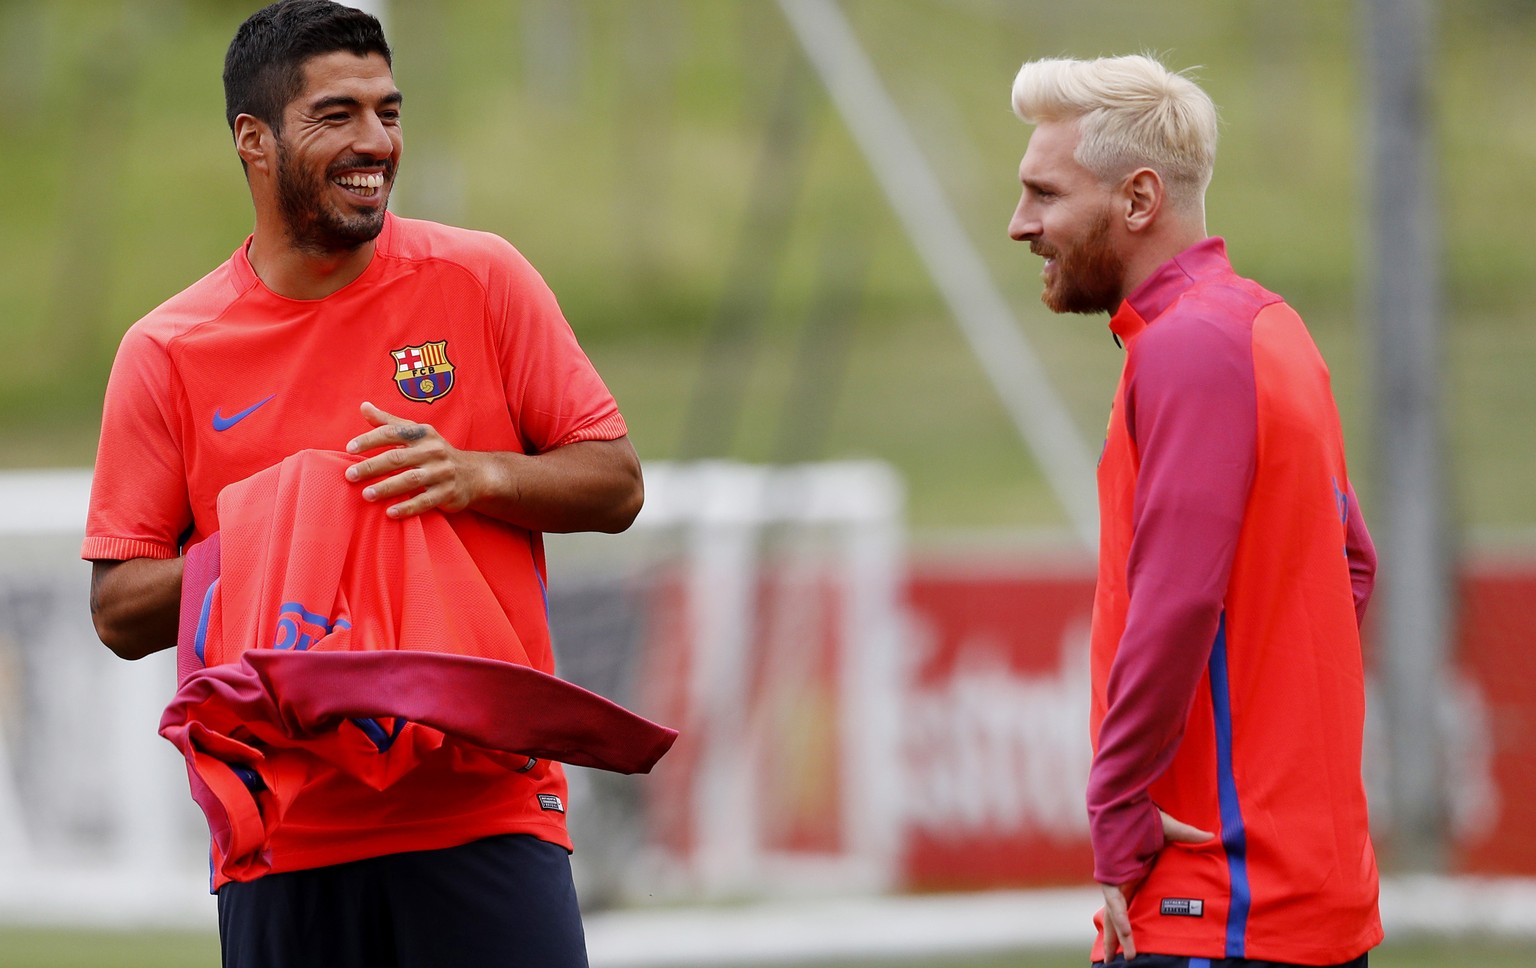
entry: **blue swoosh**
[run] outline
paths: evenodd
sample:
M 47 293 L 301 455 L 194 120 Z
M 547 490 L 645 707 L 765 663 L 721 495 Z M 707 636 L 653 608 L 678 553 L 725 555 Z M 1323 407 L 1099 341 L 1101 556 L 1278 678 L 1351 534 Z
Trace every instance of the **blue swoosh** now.
M 225 431 L 247 417 L 276 396 L 273 394 L 251 406 L 228 417 L 221 416 L 220 408 L 216 408 L 212 423 L 215 431 L 220 432 Z

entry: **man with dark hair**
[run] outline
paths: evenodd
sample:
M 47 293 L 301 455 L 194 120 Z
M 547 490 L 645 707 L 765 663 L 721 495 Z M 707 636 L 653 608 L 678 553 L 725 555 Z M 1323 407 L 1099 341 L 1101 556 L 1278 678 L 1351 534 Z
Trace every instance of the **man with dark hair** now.
M 366 12 L 350 8 L 337 9 L 337 5 L 329 0 L 291 0 L 271 5 L 252 15 L 242 24 L 227 51 L 223 75 L 226 103 L 226 119 L 233 133 L 238 115 L 246 113 L 281 132 L 284 108 L 304 89 L 304 63 L 315 55 L 343 51 L 362 57 L 378 53 L 387 67 L 392 67 L 392 53 L 378 21 Z
M 311 450 L 332 451 L 320 491 L 353 501 L 374 533 L 440 514 L 476 569 L 494 621 L 510 623 L 511 634 L 476 644 L 472 654 L 552 671 L 541 532 L 627 529 L 642 504 L 641 472 L 624 421 L 539 275 L 508 243 L 493 235 L 396 217 L 385 210 L 401 156 L 401 94 L 393 81 L 390 49 L 375 18 L 325 0 L 283 0 L 250 16 L 231 42 L 224 72 L 229 123 L 254 203 L 255 230 L 224 264 L 138 321 L 125 336 L 109 381 L 83 557 L 92 561 L 91 608 L 98 635 L 116 654 L 132 660 L 176 645 L 191 557 L 220 530 L 220 492 Z M 235 860 L 216 838 L 213 862 L 226 966 L 586 965 L 585 950 L 568 859 L 564 775 L 556 762 L 465 750 L 401 720 L 343 722 L 335 758 L 301 774 L 236 770 L 261 814 L 248 817 L 266 839 Z M 306 649 L 328 634 L 357 629 L 332 607 L 284 602 L 276 649 Z M 433 767 L 367 784 L 357 779 L 406 749 Z M 310 561 L 300 535 L 280 534 L 300 567 Z M 454 628 L 465 626 L 461 602 L 443 601 Z M 435 641 L 414 648 L 455 653 L 460 643 Z M 394 616 L 431 628 L 431 616 Z

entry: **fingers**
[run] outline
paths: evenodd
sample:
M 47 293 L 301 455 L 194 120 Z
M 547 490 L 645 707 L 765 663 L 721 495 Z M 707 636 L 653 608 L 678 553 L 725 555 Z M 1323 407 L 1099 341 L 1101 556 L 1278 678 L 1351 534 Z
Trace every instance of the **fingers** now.
M 350 465 L 344 473 L 348 481 L 356 482 L 415 468 L 423 468 L 444 457 L 438 448 L 422 447 L 413 448 L 404 443 L 396 443 L 391 448 L 373 456 Z M 421 474 L 408 481 L 403 481 L 389 493 L 397 493 L 405 487 L 424 487 L 434 482 Z M 377 433 L 394 432 L 392 427 L 389 431 L 377 431 Z
M 363 417 L 376 428 L 350 440 L 346 446 L 347 453 L 357 454 L 383 447 L 399 447 L 436 435 L 436 431 L 431 425 L 418 423 L 395 416 L 365 401 L 360 408 Z
M 459 494 L 461 481 L 451 464 L 445 461 L 433 461 L 421 466 L 411 466 L 405 450 L 393 450 L 349 467 L 346 475 L 349 481 L 361 481 L 372 475 L 389 474 L 363 488 L 361 495 L 368 502 L 381 502 L 402 497 L 407 499 L 387 507 L 386 512 L 392 518 L 410 517 L 435 507 L 451 511 L 461 510 L 468 500 Z
M 1106 910 L 1103 927 L 1104 945 L 1104 960 L 1106 964 L 1113 960 L 1116 953 L 1120 948 L 1117 931 Z
M 367 482 L 360 495 L 370 503 L 404 499 L 385 508 L 389 518 L 412 517 L 434 508 L 450 512 L 462 510 L 476 498 L 484 482 L 476 454 L 457 450 L 431 425 L 404 420 L 368 403 L 362 403 L 361 413 L 375 428 L 349 441 L 346 451 L 358 455 L 372 451 L 377 452 L 347 467 L 344 478 L 353 483 Z
M 439 489 L 435 488 L 423 491 L 400 503 L 388 506 L 384 511 L 389 518 L 399 519 L 414 516 L 440 506 L 442 500 Z M 379 497 L 369 498 L 365 489 L 364 495 L 367 500 L 379 500 Z
M 360 410 L 365 419 L 375 426 L 382 426 L 388 424 L 403 424 L 411 422 L 387 412 L 369 402 L 365 401 L 360 405 Z
M 1193 826 L 1177 819 L 1159 809 L 1165 841 L 1188 844 L 1197 844 L 1206 842 L 1214 838 L 1214 833 Z
M 402 518 L 417 515 L 435 507 L 441 507 L 445 510 L 458 510 L 464 503 L 454 499 L 454 488 L 424 468 L 413 467 L 366 486 L 360 493 L 364 500 L 371 502 L 381 502 L 406 495 L 405 500 L 387 507 L 386 514 L 392 518 Z M 353 476 L 352 471 L 368 462 L 362 462 L 348 469 L 348 479 L 354 481 L 362 478 Z
M 1126 958 L 1131 959 L 1137 955 L 1128 910 L 1128 900 L 1123 886 L 1101 884 L 1105 900 L 1103 923 L 1104 927 L 1105 961 L 1110 960 L 1116 951 L 1123 950 Z

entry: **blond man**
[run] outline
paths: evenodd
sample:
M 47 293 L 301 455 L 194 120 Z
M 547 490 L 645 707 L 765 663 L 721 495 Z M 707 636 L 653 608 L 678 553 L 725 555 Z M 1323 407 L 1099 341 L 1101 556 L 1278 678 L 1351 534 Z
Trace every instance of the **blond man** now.
M 1377 874 L 1360 771 L 1365 696 L 1358 626 L 1373 586 L 1376 556 L 1347 475 L 1343 441 L 1326 367 L 1299 316 L 1279 297 L 1233 271 L 1223 240 L 1206 233 L 1204 196 L 1214 168 L 1218 116 L 1211 100 L 1194 82 L 1146 56 L 1027 62 L 1013 83 L 1013 110 L 1034 128 L 1019 170 L 1022 193 L 1009 233 L 1045 259 L 1043 301 L 1056 313 L 1105 314 L 1126 355 L 1098 471 L 1102 542 L 1092 632 L 1092 763 L 1087 793 L 1095 876 L 1106 897 L 1093 957 L 1097 964 L 1131 958 L 1152 968 L 1277 965 L 1361 966 L 1382 935 L 1377 908 Z

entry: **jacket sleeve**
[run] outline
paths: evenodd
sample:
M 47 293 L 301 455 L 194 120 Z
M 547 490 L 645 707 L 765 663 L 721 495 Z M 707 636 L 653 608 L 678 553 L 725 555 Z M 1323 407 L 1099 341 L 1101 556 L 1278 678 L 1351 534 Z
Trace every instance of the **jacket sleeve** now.
M 1348 510 L 1346 520 L 1346 545 L 1357 624 L 1363 624 L 1365 612 L 1374 589 L 1377 566 L 1377 556 L 1375 546 L 1367 528 L 1352 483 L 1347 490 Z
M 1127 575 L 1129 602 L 1126 627 L 1108 675 L 1105 712 L 1087 794 L 1096 881 L 1108 884 L 1130 884 L 1146 876 L 1164 843 L 1159 813 L 1147 790 L 1172 762 L 1217 634 L 1256 459 L 1256 402 L 1252 355 L 1242 329 L 1199 318 L 1165 318 L 1132 342 L 1127 367 L 1125 420 L 1139 457 Z

